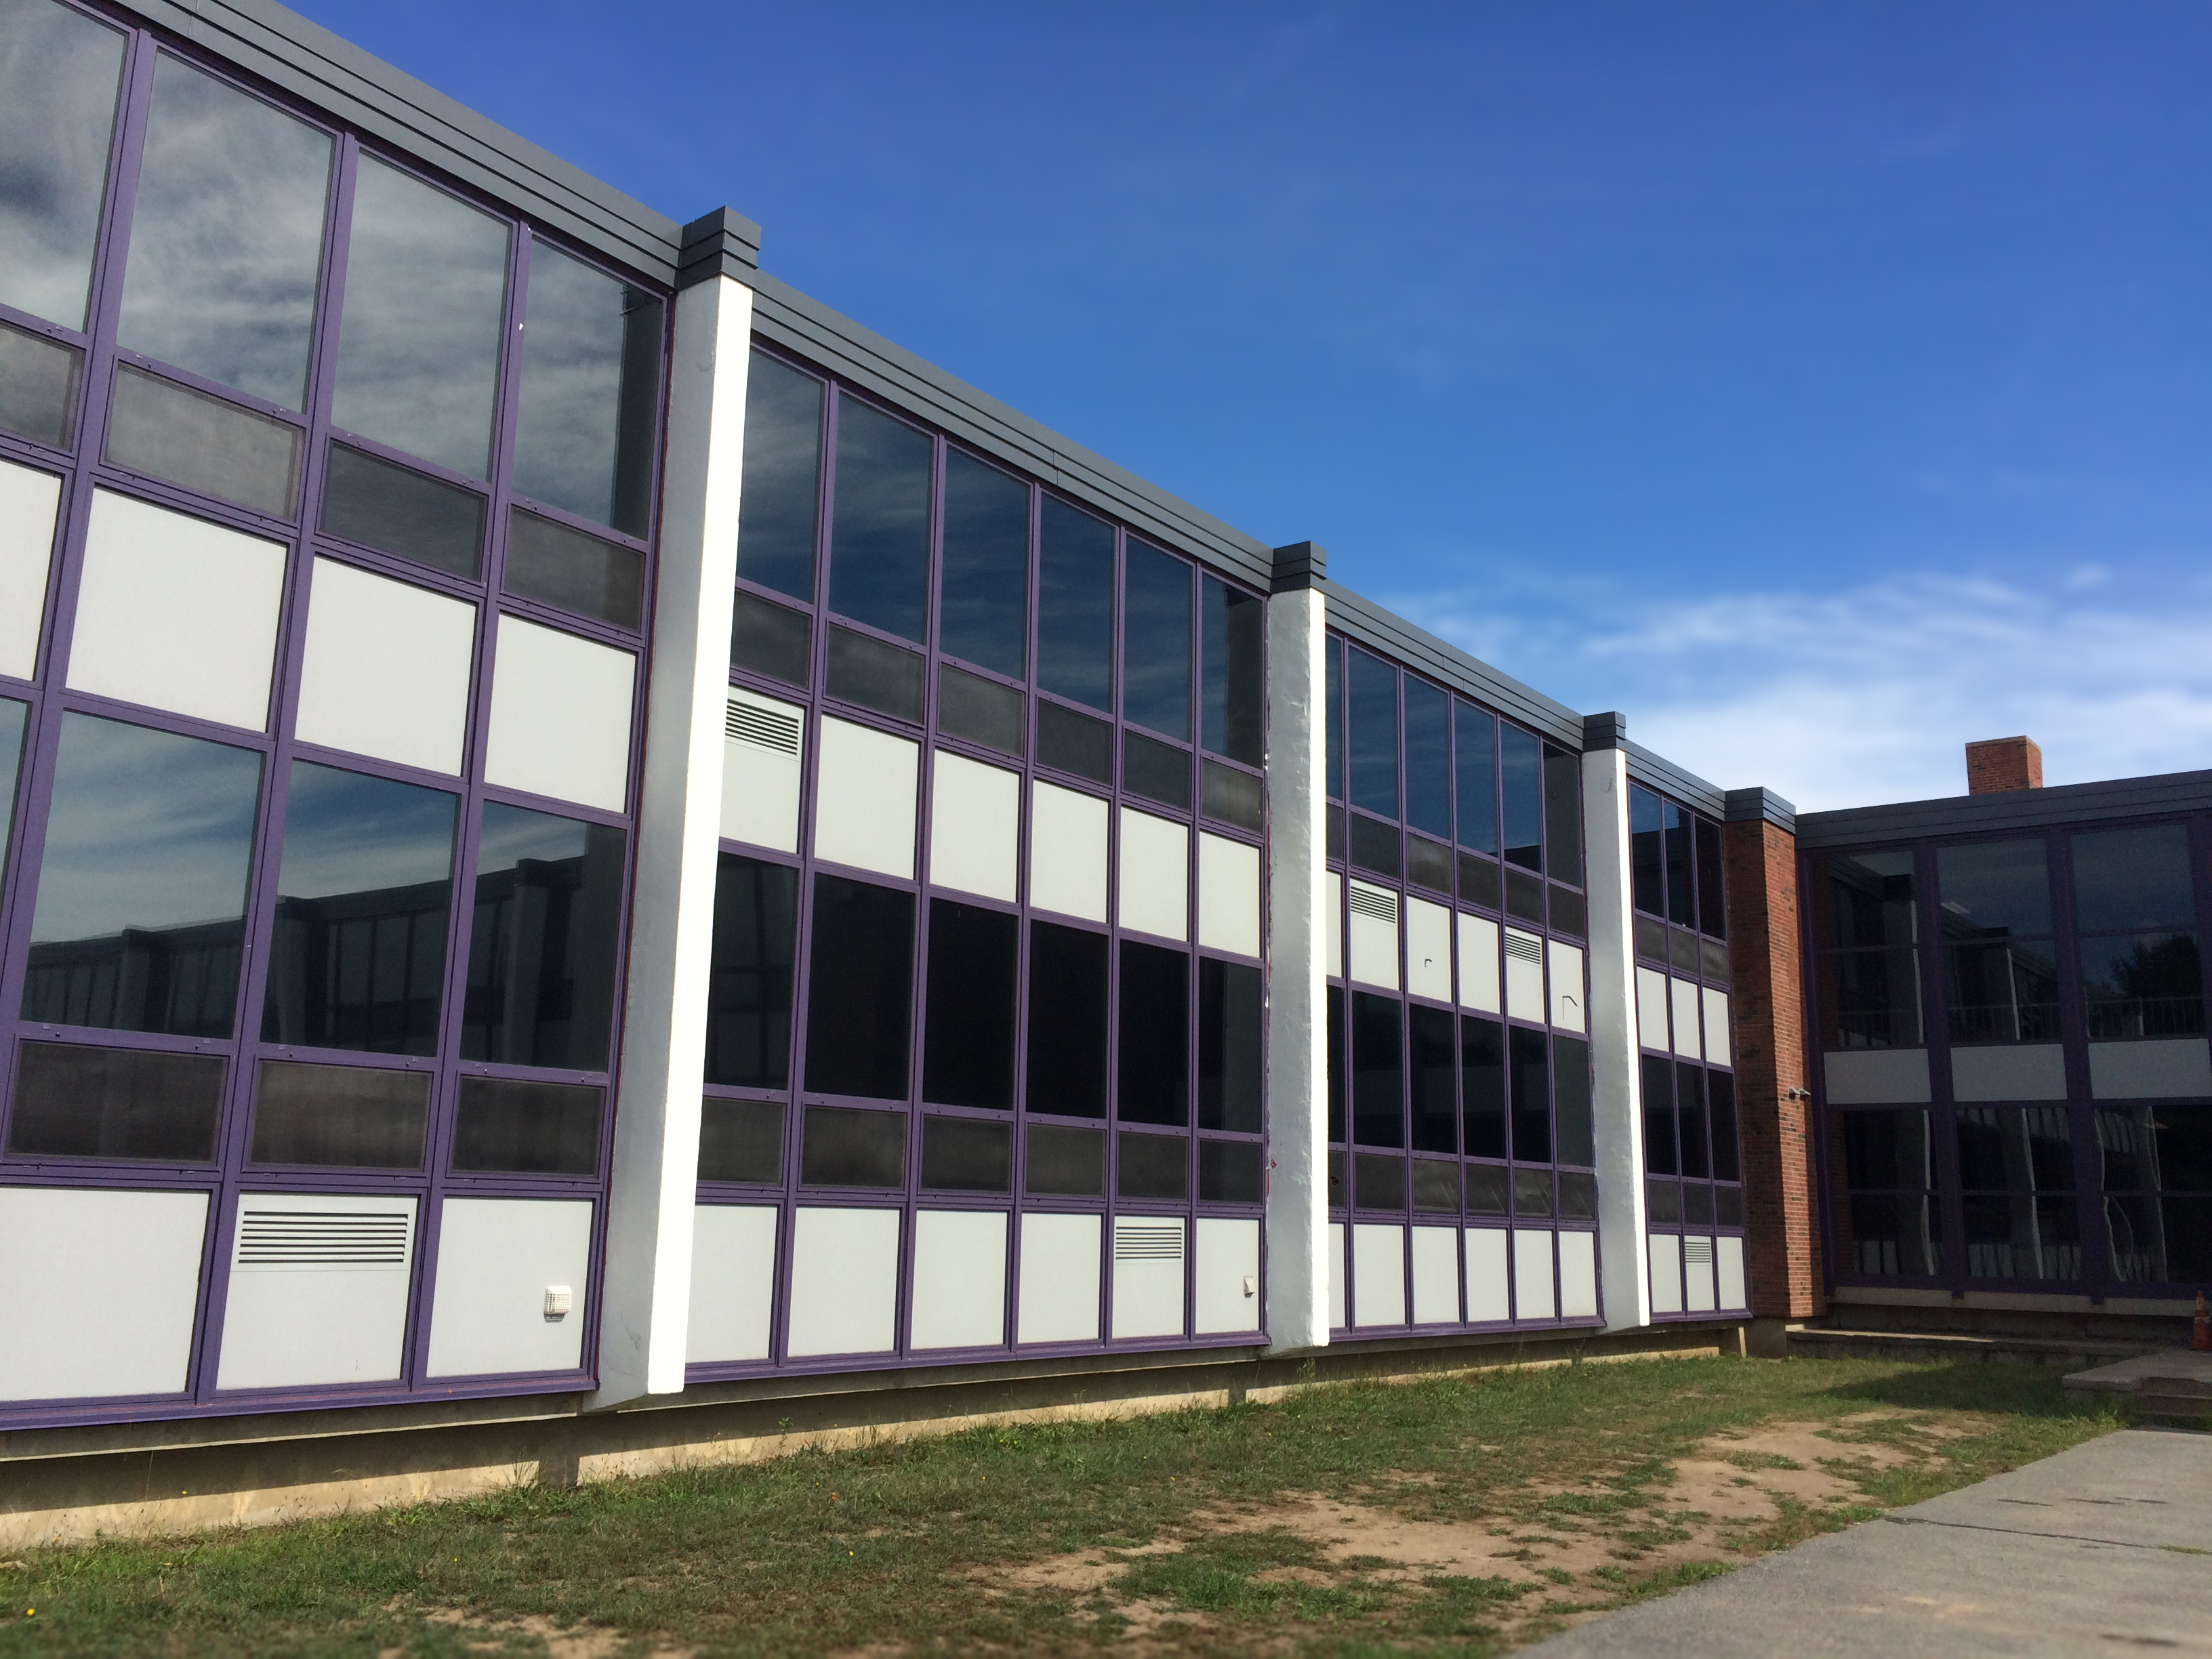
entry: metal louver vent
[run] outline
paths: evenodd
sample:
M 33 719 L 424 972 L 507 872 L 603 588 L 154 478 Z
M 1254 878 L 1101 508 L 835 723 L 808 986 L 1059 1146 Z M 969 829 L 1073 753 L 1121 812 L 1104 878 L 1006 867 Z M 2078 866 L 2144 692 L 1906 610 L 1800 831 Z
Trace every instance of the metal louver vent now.
M 726 705 L 726 735 L 730 740 L 744 743 L 795 757 L 799 750 L 801 726 L 799 718 L 754 704 L 732 700 Z
M 407 1261 L 412 1220 L 411 1210 L 324 1212 L 241 1207 L 235 1262 L 239 1268 L 382 1267 L 404 1266 Z
M 1505 933 L 1506 953 L 1515 958 L 1540 966 L 1545 959 L 1542 941 L 1534 936 L 1508 928 Z
M 1395 925 L 1399 919 L 1398 899 L 1395 893 L 1355 882 L 1351 884 L 1349 899 L 1350 908 L 1353 913 Z
M 1712 1238 L 1705 1237 L 1686 1237 L 1684 1240 L 1684 1257 L 1686 1263 L 1698 1265 L 1709 1265 L 1712 1262 L 1714 1249 Z
M 1123 1223 L 1117 1224 L 1115 1240 L 1115 1258 L 1117 1261 L 1147 1260 L 1182 1261 L 1183 1255 L 1183 1229 L 1180 1223 L 1171 1222 L 1156 1224 Z

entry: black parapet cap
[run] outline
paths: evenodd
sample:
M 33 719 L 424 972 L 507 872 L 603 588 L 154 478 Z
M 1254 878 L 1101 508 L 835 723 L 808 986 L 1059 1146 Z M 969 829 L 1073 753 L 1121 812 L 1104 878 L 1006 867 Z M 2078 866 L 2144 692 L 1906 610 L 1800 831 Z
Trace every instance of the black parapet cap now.
M 1309 541 L 1273 548 L 1272 591 L 1278 593 L 1308 589 L 1316 586 L 1326 578 L 1327 552 L 1320 544 Z
M 762 234 L 760 226 L 726 205 L 684 225 L 675 285 L 681 289 L 722 275 L 745 283 L 757 273 Z
M 1725 796 L 1725 820 L 1730 823 L 1763 821 L 1794 835 L 1796 824 L 1796 810 L 1793 804 L 1761 786 L 1728 790 Z
M 1585 752 L 1615 749 L 1623 746 L 1627 739 L 1627 721 L 1626 714 L 1619 711 L 1607 711 L 1583 716 L 1583 746 Z

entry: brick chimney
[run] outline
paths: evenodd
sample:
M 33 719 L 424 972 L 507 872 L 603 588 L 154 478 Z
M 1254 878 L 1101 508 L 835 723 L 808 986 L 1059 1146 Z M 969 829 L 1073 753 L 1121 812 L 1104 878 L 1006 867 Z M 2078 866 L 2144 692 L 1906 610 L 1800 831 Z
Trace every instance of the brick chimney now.
M 1974 795 L 2043 787 L 2042 757 L 2039 745 L 2025 735 L 1966 743 L 1965 748 L 1969 794 Z

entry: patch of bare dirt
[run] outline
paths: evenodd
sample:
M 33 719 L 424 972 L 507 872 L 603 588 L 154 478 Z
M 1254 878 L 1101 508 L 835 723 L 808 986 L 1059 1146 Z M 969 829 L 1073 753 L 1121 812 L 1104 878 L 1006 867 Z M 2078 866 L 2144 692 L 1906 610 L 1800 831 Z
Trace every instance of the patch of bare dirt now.
M 456 1608 L 434 1609 L 423 1615 L 434 1623 L 455 1626 L 471 1633 L 483 1632 L 483 1639 L 464 1641 L 471 1650 L 497 1653 L 508 1650 L 514 1638 L 535 1638 L 544 1644 L 548 1659 L 607 1659 L 623 1645 L 623 1638 L 601 1627 L 580 1626 L 564 1626 L 545 1615 L 526 1615 L 507 1620 L 482 1620 Z M 648 1650 L 649 1659 L 690 1659 L 699 1650 L 689 1645 L 665 1645 Z M 397 1659 L 402 1650 L 394 1649 L 380 1655 L 378 1659 Z

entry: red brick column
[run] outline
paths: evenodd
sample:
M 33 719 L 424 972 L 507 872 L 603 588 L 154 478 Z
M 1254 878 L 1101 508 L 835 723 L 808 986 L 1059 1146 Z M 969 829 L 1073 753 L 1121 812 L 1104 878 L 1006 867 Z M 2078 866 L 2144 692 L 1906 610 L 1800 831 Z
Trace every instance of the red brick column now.
M 1759 1319 L 1802 1320 L 1825 1312 L 1809 1114 L 1795 836 L 1773 819 L 1795 817 L 1787 805 L 1762 790 L 1730 791 L 1724 841 L 1737 1084 L 1747 1227 L 1747 1267 L 1752 1311 Z

